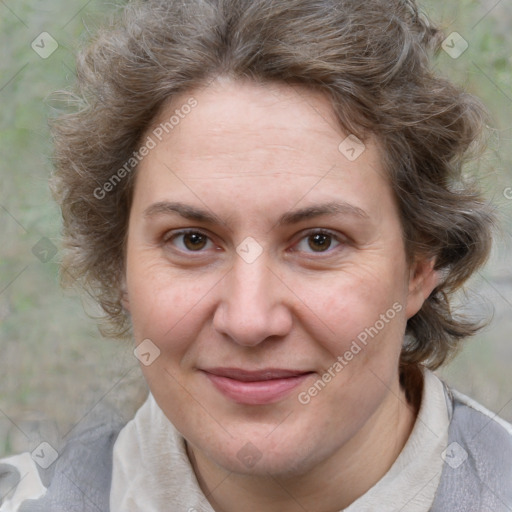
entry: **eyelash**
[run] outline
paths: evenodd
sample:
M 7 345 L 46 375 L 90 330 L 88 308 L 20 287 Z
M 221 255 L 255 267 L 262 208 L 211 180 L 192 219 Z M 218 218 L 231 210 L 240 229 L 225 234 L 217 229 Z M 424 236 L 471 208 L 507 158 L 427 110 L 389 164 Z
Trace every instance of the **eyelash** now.
M 326 251 L 310 252 L 307 254 L 314 254 L 318 255 L 317 258 L 323 255 L 327 255 L 331 256 L 333 251 L 338 247 L 347 241 L 343 239 L 338 235 L 330 230 L 318 228 L 305 232 L 299 240 L 294 246 L 299 244 L 302 241 L 312 236 L 317 234 L 329 236 L 334 241 L 338 244 L 333 248 L 329 247 Z M 170 232 L 165 235 L 163 242 L 167 244 L 179 237 L 189 234 L 198 234 L 207 238 L 209 242 L 212 242 L 210 236 L 204 232 L 198 229 L 186 229 L 175 232 Z M 201 249 L 197 251 L 183 250 L 178 251 L 188 255 L 196 253 L 199 254 L 205 251 Z M 300 252 L 295 250 L 292 252 Z

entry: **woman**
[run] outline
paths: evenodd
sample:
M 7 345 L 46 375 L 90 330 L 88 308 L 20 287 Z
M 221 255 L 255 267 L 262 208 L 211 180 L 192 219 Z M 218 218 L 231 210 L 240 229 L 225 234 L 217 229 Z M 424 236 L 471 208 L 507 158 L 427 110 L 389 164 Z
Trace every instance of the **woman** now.
M 71 438 L 50 465 L 38 463 L 48 453 L 24 454 L 3 460 L 1 479 L 11 484 L 0 510 L 223 511 L 501 511 L 512 510 L 512 426 L 446 385 L 433 374 L 479 326 L 450 312 L 450 298 L 485 261 L 491 245 L 492 210 L 461 176 L 462 165 L 481 133 L 486 114 L 479 102 L 432 72 L 427 56 L 443 38 L 411 1 L 193 0 L 186 2 L 151 0 L 129 3 L 119 21 L 101 31 L 78 59 L 78 92 L 81 107 L 55 121 L 55 196 L 62 208 L 67 252 L 63 275 L 68 282 L 79 280 L 106 311 L 105 334 L 132 338 L 151 394 L 128 425 L 93 425 Z

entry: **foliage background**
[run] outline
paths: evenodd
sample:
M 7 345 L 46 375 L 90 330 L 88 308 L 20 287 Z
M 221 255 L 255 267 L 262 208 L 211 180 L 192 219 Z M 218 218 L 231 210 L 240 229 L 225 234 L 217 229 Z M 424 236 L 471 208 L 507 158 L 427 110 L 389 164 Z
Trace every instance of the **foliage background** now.
M 74 77 L 74 53 L 109 13 L 119 8 L 116 4 L 94 0 L 0 0 L 0 407 L 0 456 L 34 449 L 43 439 L 58 447 L 69 430 L 84 418 L 114 407 L 126 421 L 142 402 L 147 391 L 130 344 L 102 339 L 94 323 L 83 310 L 95 310 L 72 293 L 61 291 L 58 282 L 58 251 L 54 256 L 51 249 L 59 247 L 60 213 L 50 198 L 47 182 L 51 169 L 51 149 L 47 120 L 53 109 L 49 94 L 72 84 Z M 426 13 L 445 28 L 446 35 L 456 30 L 469 43 L 468 49 L 456 60 L 441 51 L 435 65 L 444 74 L 482 99 L 492 113 L 493 129 L 485 156 L 473 167 L 501 217 L 503 225 L 491 261 L 469 284 L 466 309 L 472 314 L 493 316 L 493 321 L 483 332 L 468 342 L 456 360 L 438 372 L 446 381 L 512 422 L 512 242 L 512 199 L 507 199 L 505 192 L 512 184 L 512 151 L 510 142 L 512 126 L 512 3 L 508 0 L 466 0 L 454 1 L 426 0 L 422 4 Z M 31 43 L 41 32 L 48 32 L 58 43 L 58 50 L 44 60 L 31 47 Z M 49 261 L 42 262 L 40 247 L 47 248 Z

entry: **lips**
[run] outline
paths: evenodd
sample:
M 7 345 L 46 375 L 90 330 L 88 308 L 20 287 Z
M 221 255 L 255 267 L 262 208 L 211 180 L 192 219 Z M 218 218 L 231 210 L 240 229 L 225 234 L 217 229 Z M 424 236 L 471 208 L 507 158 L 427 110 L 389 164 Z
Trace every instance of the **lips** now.
M 213 369 L 204 370 L 213 375 L 224 377 L 246 382 L 264 381 L 269 380 L 295 377 L 311 372 L 305 371 L 283 369 L 267 369 L 252 371 L 236 368 L 213 368 Z
M 283 399 L 313 373 L 309 371 L 270 368 L 259 370 L 249 370 L 238 368 L 209 368 L 202 371 L 217 390 L 227 398 L 237 403 L 251 405 L 260 405 L 274 403 Z

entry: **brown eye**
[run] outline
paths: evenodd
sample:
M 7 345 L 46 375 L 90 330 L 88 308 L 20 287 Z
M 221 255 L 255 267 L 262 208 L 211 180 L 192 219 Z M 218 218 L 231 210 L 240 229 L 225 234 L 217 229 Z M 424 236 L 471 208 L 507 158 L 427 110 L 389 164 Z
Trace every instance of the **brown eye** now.
M 322 230 L 318 230 L 314 231 L 311 231 L 301 238 L 296 246 L 295 251 L 303 252 L 311 254 L 314 253 L 331 253 L 335 249 L 342 244 L 339 237 L 333 233 Z
M 308 245 L 313 251 L 318 252 L 323 252 L 327 250 L 330 246 L 332 242 L 332 236 L 328 234 L 322 233 L 317 233 L 308 237 Z
M 202 252 L 207 247 L 208 243 L 211 243 L 210 238 L 205 234 L 199 231 L 187 230 L 189 231 L 181 231 L 174 233 L 169 233 L 164 240 L 165 244 L 170 244 L 175 246 L 180 252 Z
M 186 248 L 192 251 L 200 250 L 204 248 L 207 242 L 207 237 L 199 233 L 192 232 L 188 233 L 182 235 L 184 244 Z

